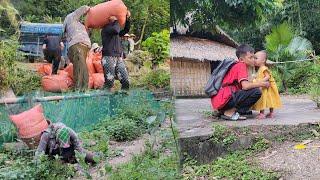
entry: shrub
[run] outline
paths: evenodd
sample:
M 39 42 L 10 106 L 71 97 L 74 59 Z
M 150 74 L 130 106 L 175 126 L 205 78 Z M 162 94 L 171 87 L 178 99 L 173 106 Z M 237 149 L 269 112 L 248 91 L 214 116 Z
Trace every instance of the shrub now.
M 1 40 L 0 43 L 0 91 L 5 91 L 10 85 L 14 83 L 14 75 L 15 65 L 15 61 L 17 57 L 16 54 L 17 56 L 18 41 L 14 38 L 7 40 Z
M 136 123 L 129 119 L 121 118 L 116 118 L 111 121 L 110 122 L 108 127 L 107 128 L 109 135 L 117 141 L 128 141 L 133 140 L 138 137 L 141 133 L 141 132 L 136 124 Z
M 145 50 L 146 50 L 151 53 L 152 57 L 152 65 L 154 70 L 157 69 L 158 65 L 164 62 L 164 61 L 169 55 L 169 46 L 170 38 L 169 31 L 167 30 L 163 30 L 163 31 L 159 33 L 155 32 L 151 34 L 153 35 L 147 39 L 142 43 L 144 51 Z
M 37 90 L 41 88 L 41 78 L 38 74 L 28 70 L 18 69 L 17 70 L 15 73 L 14 82 L 11 86 L 13 89 L 16 95 L 22 95 L 25 93 L 29 93 L 35 90 Z
M 290 92 L 295 93 L 308 93 L 311 87 L 315 85 L 315 82 L 312 82 L 312 79 L 320 79 L 320 65 L 318 64 L 309 63 L 307 64 L 301 65 L 297 65 L 295 69 L 288 80 L 288 86 L 290 90 Z
M 168 89 L 170 85 L 170 76 L 169 72 L 166 71 L 161 69 L 159 69 L 155 71 L 152 71 L 147 74 L 143 77 L 143 81 L 146 86 L 151 89 L 155 89 L 162 88 Z
M 32 160 L 33 154 L 28 153 L 23 155 L 21 154 L 5 155 L 6 161 L 0 161 L 0 179 L 58 179 L 66 179 L 75 176 L 75 169 L 73 165 L 69 164 L 63 164 L 57 157 L 54 159 L 50 159 L 46 156 L 42 156 L 37 160 Z M 1 153 L 0 156 L 4 156 Z

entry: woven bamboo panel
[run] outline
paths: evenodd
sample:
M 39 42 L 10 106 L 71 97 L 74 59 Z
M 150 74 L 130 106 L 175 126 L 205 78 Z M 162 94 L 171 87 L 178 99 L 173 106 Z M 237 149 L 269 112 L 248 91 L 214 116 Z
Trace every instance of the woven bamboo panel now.
M 198 61 L 194 61 L 179 59 L 175 59 L 170 62 L 171 80 L 170 84 L 172 89 L 175 96 L 200 96 L 205 95 L 204 91 L 204 87 L 206 84 L 210 75 L 210 64 L 208 61 L 202 62 Z

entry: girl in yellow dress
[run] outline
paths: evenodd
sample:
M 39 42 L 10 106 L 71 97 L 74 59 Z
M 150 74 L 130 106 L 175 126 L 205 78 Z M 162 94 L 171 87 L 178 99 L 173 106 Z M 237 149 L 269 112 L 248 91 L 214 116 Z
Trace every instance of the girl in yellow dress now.
M 260 114 L 256 117 L 259 119 L 270 118 L 274 118 L 274 110 L 275 108 L 279 108 L 282 106 L 281 103 L 280 97 L 276 83 L 270 71 L 266 66 L 267 54 L 265 51 L 260 51 L 255 54 L 256 57 L 255 66 L 259 67 L 258 71 L 254 80 L 255 81 L 269 81 L 271 85 L 267 88 L 262 88 L 262 94 L 260 99 L 256 102 L 252 108 L 254 110 L 260 111 Z M 270 112 L 266 115 L 264 114 L 264 110 L 266 109 L 269 108 Z

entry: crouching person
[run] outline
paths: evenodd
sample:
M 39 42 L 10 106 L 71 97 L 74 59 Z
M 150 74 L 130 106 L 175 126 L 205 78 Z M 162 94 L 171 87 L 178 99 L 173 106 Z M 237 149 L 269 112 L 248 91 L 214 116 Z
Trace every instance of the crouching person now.
M 95 163 L 94 158 L 94 154 L 88 151 L 81 147 L 79 139 L 77 135 L 73 130 L 62 123 L 53 123 L 49 125 L 49 127 L 42 133 L 41 137 L 40 142 L 35 154 L 36 158 L 40 156 L 41 154 L 45 154 L 49 156 L 50 157 L 55 157 L 53 156 L 58 155 L 63 159 L 61 160 L 67 163 L 76 163 L 75 151 L 77 151 L 82 154 L 86 154 L 85 158 L 85 162 L 94 164 Z

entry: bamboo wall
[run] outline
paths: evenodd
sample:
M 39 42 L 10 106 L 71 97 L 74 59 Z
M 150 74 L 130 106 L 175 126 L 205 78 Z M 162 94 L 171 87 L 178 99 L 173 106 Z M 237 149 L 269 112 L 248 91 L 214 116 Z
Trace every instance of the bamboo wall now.
M 204 87 L 206 84 L 210 75 L 210 63 L 207 61 L 204 62 L 188 60 L 180 59 L 175 59 L 170 61 L 171 80 L 170 84 L 172 89 L 175 96 L 201 96 L 205 95 L 204 91 Z

